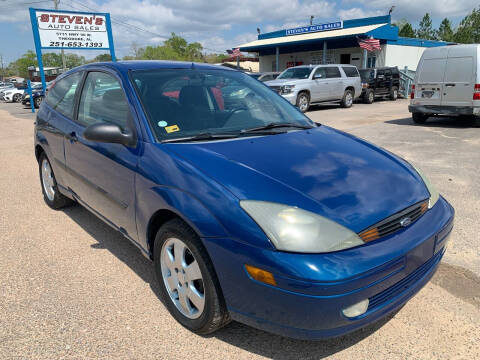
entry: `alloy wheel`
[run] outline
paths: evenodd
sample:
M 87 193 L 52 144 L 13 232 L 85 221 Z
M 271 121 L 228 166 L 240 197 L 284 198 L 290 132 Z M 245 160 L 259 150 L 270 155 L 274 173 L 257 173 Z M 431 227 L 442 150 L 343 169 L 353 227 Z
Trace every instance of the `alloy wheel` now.
M 374 101 L 374 93 L 371 91 L 368 96 L 368 99 L 370 103 L 373 103 Z
M 43 184 L 44 191 L 47 197 L 50 201 L 54 201 L 55 194 L 55 190 L 54 186 L 55 186 L 53 174 L 49 163 L 47 159 L 44 159 L 41 166 L 42 180 L 42 186 Z
M 350 107 L 353 103 L 353 97 L 351 93 L 349 91 L 345 96 L 345 103 L 347 107 Z
M 308 99 L 306 95 L 301 95 L 299 99 L 299 109 L 303 112 L 305 112 L 307 110 L 308 106 Z
M 183 241 L 177 238 L 168 238 L 161 248 L 160 260 L 162 277 L 169 296 L 178 311 L 188 318 L 195 319 L 201 316 L 205 307 L 205 298 L 204 283 L 201 271 L 199 265 L 192 252 Z

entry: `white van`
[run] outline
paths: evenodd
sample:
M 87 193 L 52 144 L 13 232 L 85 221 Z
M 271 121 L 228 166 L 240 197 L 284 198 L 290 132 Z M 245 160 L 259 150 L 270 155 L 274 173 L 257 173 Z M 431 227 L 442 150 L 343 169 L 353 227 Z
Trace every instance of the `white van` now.
M 452 45 L 426 49 L 419 62 L 412 90 L 409 110 L 412 114 L 412 118 L 415 123 L 424 123 L 429 116 L 438 115 L 480 115 L 480 45 L 476 44 L 469 45 Z

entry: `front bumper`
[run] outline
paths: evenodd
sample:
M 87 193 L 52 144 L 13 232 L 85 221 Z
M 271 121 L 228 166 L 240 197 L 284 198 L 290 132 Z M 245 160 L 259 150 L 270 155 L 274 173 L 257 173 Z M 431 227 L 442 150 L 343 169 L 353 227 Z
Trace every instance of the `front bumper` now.
M 297 92 L 293 91 L 293 92 L 286 94 L 282 94 L 280 95 L 292 104 L 292 105 L 296 105 L 297 97 Z
M 480 115 L 480 107 L 470 106 L 452 106 L 430 105 L 416 105 L 409 105 L 408 110 L 412 113 L 435 114 L 447 115 L 451 116 L 468 115 Z
M 374 322 L 399 308 L 425 285 L 434 273 L 444 253 L 446 241 L 453 225 L 454 209 L 441 197 L 436 205 L 412 225 L 390 236 L 360 247 L 328 254 L 296 254 L 256 248 L 231 239 L 203 239 L 214 264 L 230 314 L 233 319 L 257 328 L 290 337 L 306 339 L 319 339 L 342 335 Z M 276 287 L 257 282 L 249 277 L 244 268 L 245 263 L 273 272 L 277 283 Z M 367 298 L 371 301 L 366 313 L 351 320 L 342 315 L 343 309 Z

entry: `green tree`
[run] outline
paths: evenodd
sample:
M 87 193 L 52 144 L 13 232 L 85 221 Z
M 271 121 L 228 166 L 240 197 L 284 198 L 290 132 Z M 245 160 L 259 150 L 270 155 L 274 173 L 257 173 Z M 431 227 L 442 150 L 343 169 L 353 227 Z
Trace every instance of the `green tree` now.
M 448 42 L 452 42 L 454 37 L 454 32 L 453 32 L 450 20 L 446 17 L 441 23 L 437 32 L 437 36 L 439 40 L 447 41 Z
M 61 54 L 53 53 L 46 53 L 42 55 L 42 57 L 43 63 L 45 67 L 62 67 L 62 61 Z
M 415 36 L 415 32 L 411 24 L 407 22 L 401 27 L 399 32 L 399 36 L 403 37 L 414 38 Z
M 416 32 L 416 36 L 419 38 L 423 39 L 432 40 L 436 39 L 436 36 L 435 31 L 432 26 L 432 21 L 430 16 L 427 12 L 422 19 Z
M 65 54 L 65 56 L 66 68 L 69 69 L 79 66 L 86 63 L 85 58 L 84 56 L 79 56 L 75 54 Z
M 152 60 L 156 59 L 167 60 L 200 61 L 204 61 L 204 57 L 202 53 L 203 47 L 200 43 L 196 42 L 192 43 L 188 43 L 185 39 L 173 33 L 172 33 L 170 38 L 165 41 L 163 45 L 159 46 L 148 46 L 144 48 L 140 48 L 136 49 L 136 54 L 135 58 L 140 59 Z
M 28 50 L 22 57 L 9 64 L 9 68 L 13 70 L 17 75 L 24 78 L 28 78 L 29 73 L 28 72 L 28 67 L 33 66 L 38 67 L 36 54 L 31 50 Z
M 102 54 L 100 54 L 95 57 L 92 62 L 102 62 L 111 61 L 111 55 L 106 53 Z
M 466 16 L 460 23 L 455 33 L 453 38 L 455 42 L 462 43 L 480 43 L 480 8 L 476 9 L 474 8 L 471 13 Z

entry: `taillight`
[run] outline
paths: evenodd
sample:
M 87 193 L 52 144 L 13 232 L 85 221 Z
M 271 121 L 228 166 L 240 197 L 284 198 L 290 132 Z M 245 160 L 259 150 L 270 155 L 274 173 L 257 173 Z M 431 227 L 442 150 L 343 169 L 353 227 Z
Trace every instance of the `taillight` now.
M 475 84 L 474 89 L 473 96 L 473 100 L 480 100 L 480 84 Z
M 410 96 L 411 99 L 414 99 L 415 95 L 415 84 L 412 84 Z

